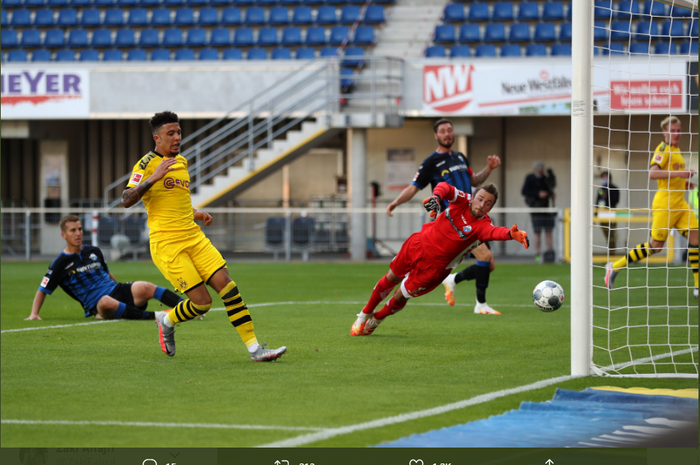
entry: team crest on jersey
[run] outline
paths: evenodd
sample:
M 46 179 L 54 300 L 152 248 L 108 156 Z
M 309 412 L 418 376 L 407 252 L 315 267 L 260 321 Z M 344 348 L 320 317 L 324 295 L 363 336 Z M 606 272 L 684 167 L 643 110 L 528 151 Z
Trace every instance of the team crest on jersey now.
M 89 256 L 90 259 L 94 261 L 97 261 L 98 259 L 96 255 L 97 254 L 91 253 Z
M 130 181 L 130 184 L 134 184 L 137 186 L 139 185 L 142 179 L 143 175 L 140 173 L 133 173 L 132 177 Z
M 181 290 L 185 290 L 187 287 L 187 282 L 182 278 L 178 278 L 178 284 Z
M 41 287 L 43 287 L 45 288 L 49 282 L 49 278 L 47 277 L 42 278 Z
M 472 226 L 470 225 L 465 225 L 462 229 L 465 234 L 469 234 L 472 230 Z

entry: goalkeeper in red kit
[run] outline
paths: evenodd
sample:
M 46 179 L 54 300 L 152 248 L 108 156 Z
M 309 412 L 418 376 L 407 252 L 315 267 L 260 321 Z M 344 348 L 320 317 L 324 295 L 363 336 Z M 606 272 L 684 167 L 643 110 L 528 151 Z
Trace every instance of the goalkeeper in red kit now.
M 498 191 L 495 185 L 491 184 L 481 187 L 472 195 L 463 192 L 444 182 L 440 182 L 435 188 L 432 196 L 423 202 L 425 208 L 437 221 L 424 224 L 422 230 L 410 236 L 390 265 L 390 270 L 375 286 L 368 302 L 351 328 L 351 335 L 356 336 L 370 335 L 385 318 L 403 309 L 409 298 L 421 296 L 435 289 L 463 259 L 467 254 L 483 242 L 515 240 L 523 244 L 526 249 L 530 246 L 526 231 L 519 231 L 516 224 L 510 229 L 493 225 L 488 213 L 497 201 Z M 398 283 L 399 288 L 379 311 L 375 312 L 375 307 L 388 296 Z M 442 201 L 449 202 L 449 207 L 441 214 L 440 207 Z

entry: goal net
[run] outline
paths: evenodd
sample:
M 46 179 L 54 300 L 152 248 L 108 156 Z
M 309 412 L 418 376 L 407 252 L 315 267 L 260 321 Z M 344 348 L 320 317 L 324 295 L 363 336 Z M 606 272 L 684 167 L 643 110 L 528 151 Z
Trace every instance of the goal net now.
M 634 377 L 698 377 L 698 302 L 693 294 L 697 279 L 697 230 L 689 230 L 687 221 L 697 213 L 697 190 L 692 190 L 690 174 L 682 178 L 672 173 L 698 169 L 698 33 L 697 0 L 635 2 L 618 0 L 603 8 L 597 1 L 592 17 L 593 49 L 591 85 L 592 104 L 590 157 L 589 224 L 589 242 L 591 246 L 591 322 L 590 372 L 596 375 Z

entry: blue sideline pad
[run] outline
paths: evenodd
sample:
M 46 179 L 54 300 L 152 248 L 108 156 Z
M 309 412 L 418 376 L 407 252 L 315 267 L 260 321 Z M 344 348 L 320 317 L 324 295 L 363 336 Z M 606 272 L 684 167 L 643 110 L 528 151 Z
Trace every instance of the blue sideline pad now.
M 647 395 L 589 389 L 580 392 L 558 389 L 550 402 L 522 402 L 519 409 L 486 419 L 415 435 L 377 446 L 382 447 L 592 447 L 640 447 L 633 442 L 673 431 L 672 422 L 653 420 L 658 418 L 675 421 L 694 422 L 697 426 L 698 416 L 698 399 L 658 395 Z

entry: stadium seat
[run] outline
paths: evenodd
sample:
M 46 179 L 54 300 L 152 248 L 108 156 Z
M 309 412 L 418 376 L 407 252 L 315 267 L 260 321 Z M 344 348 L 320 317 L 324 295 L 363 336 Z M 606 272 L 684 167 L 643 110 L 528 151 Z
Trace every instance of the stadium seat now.
M 183 45 L 183 32 L 181 28 L 172 27 L 165 30 L 163 34 L 162 45 L 165 47 L 178 47 Z
M 257 0 L 228 0 L 239 5 L 251 5 L 257 2 L 255 1 Z
M 246 10 L 245 15 L 244 24 L 249 25 L 261 25 L 265 24 L 265 12 L 264 8 L 255 6 L 254 7 L 250 7 Z
M 37 29 L 34 28 L 30 29 L 24 29 L 20 40 L 19 45 L 23 47 L 36 47 L 40 46 L 41 42 L 41 32 Z
M 446 57 L 446 51 L 444 46 L 440 45 L 434 45 L 426 48 L 425 53 L 425 57 L 430 58 Z
M 313 21 L 313 11 L 311 7 L 306 5 L 295 7 L 292 14 L 292 18 L 291 23 L 297 25 L 302 25 L 311 24 Z
M 198 56 L 198 60 L 203 61 L 215 61 L 219 59 L 217 50 L 213 48 L 204 48 L 199 51 Z
M 371 4 L 366 8 L 364 17 L 362 19 L 363 23 L 377 24 L 385 22 L 384 7 L 380 5 Z
M 7 61 L 10 62 L 26 62 L 27 60 L 27 53 L 25 50 L 21 49 L 13 49 L 8 52 L 7 57 Z
M 265 244 L 266 249 L 272 249 L 276 255 L 285 245 L 286 227 L 286 218 L 282 217 L 268 217 L 266 220 L 264 236 Z
M 263 27 L 258 31 L 257 44 L 261 46 L 269 46 L 278 44 L 277 28 L 271 27 Z
M 522 21 L 530 21 L 539 19 L 539 6 L 537 2 L 531 1 L 524 1 L 519 4 L 517 20 Z
M 33 24 L 36 27 L 50 27 L 54 25 L 54 10 L 47 8 L 43 8 L 36 11 L 35 14 Z
M 496 21 L 512 21 L 514 17 L 514 8 L 512 3 L 508 1 L 499 1 L 493 5 L 493 9 L 491 17 L 491 20 Z
M 114 4 L 114 0 L 92 0 L 93 4 L 97 6 L 104 7 L 112 6 Z
M 596 0 L 594 4 L 594 19 L 607 20 L 611 18 L 612 14 L 612 0 Z
M 539 42 L 554 41 L 556 37 L 554 24 L 549 22 L 543 22 L 539 23 L 535 26 L 534 41 Z
M 292 223 L 291 238 L 291 245 L 296 248 L 305 249 L 310 247 L 313 245 L 314 237 L 314 219 L 310 217 L 296 217 Z M 304 261 L 308 260 L 308 252 L 304 251 Z M 349 85 L 343 85 L 343 87 L 349 87 Z M 341 71 L 341 77 L 343 74 Z
M 135 7 L 138 4 L 138 0 L 116 0 L 115 4 L 119 6 L 133 8 L 131 7 Z
M 328 46 L 320 49 L 319 54 L 320 57 L 333 57 L 337 55 L 338 53 L 338 47 Z
M 352 42 L 354 44 L 365 44 L 365 45 L 374 43 L 374 27 L 367 25 L 361 25 L 356 28 L 354 36 Z
M 209 43 L 212 46 L 227 46 L 231 45 L 231 41 L 230 30 L 224 27 L 219 27 L 212 30 L 211 33 Z
M 26 9 L 17 9 L 13 11 L 10 21 L 10 25 L 16 27 L 26 27 L 30 26 L 31 22 L 31 15 L 30 10 Z
M 132 26 L 144 26 L 148 24 L 148 13 L 146 9 L 141 7 L 137 7 L 129 10 L 126 24 Z
M 96 27 L 101 24 L 100 11 L 96 8 L 89 8 L 81 11 L 80 20 L 80 25 L 86 27 Z
M 487 21 L 489 18 L 489 8 L 487 3 L 477 1 L 470 4 L 469 11 L 468 19 L 471 21 Z
M 559 41 L 566 42 L 572 42 L 572 22 L 564 22 L 560 24 L 559 38 L 558 36 Z
M 505 30 L 505 23 L 488 23 L 486 26 L 483 41 L 486 42 L 500 42 L 505 41 L 506 37 Z
M 567 43 L 561 44 L 554 44 L 551 48 L 551 56 L 571 56 L 572 52 L 571 45 Z
M 64 6 L 68 5 L 69 1 L 67 0 L 47 0 L 46 3 L 49 6 Z
M 647 0 L 644 4 L 644 10 L 643 14 L 649 16 L 657 16 L 661 17 L 666 15 L 666 9 L 664 4 L 657 0 L 656 1 L 652 0 Z
M 606 23 L 601 21 L 594 21 L 594 40 L 597 41 L 608 40 L 608 29 Z
M 501 47 L 500 52 L 500 57 L 518 57 L 522 55 L 522 53 L 520 45 L 514 44 L 506 44 Z
M 661 35 L 664 37 L 680 38 L 685 37 L 684 25 L 682 21 L 677 19 L 670 19 L 672 20 L 665 21 L 662 25 L 662 30 Z
M 277 0 L 256 0 L 255 3 L 260 6 L 268 6 L 275 5 L 277 2 Z
M 213 7 L 200 8 L 197 24 L 202 25 L 212 26 L 218 24 L 219 20 L 218 19 L 218 10 Z
M 57 51 L 55 57 L 55 61 L 60 62 L 71 62 L 75 61 L 75 52 L 71 49 L 60 49 L 62 50 Z
M 166 26 L 170 25 L 170 10 L 164 7 L 160 7 L 153 10 L 152 13 L 150 23 L 153 26 Z
M 343 56 L 342 66 L 346 66 L 355 67 L 360 66 L 363 62 L 364 50 L 360 47 L 354 46 L 346 47 L 344 51 Z
M 618 19 L 629 19 L 640 14 L 639 2 L 636 0 L 621 0 L 615 8 L 614 6 L 614 17 Z
M 236 7 L 227 7 L 222 10 L 221 23 L 223 25 L 237 25 L 241 24 L 241 18 L 242 18 L 240 9 Z
M 433 42 L 437 43 L 455 43 L 455 27 L 451 24 L 443 24 L 437 26 L 435 30 Z
M 460 26 L 458 42 L 463 43 L 480 42 L 481 38 L 480 28 L 478 24 L 474 23 L 465 23 Z
M 51 61 L 52 57 L 51 56 L 51 52 L 47 49 L 38 49 L 40 50 L 35 50 L 32 54 L 31 61 L 34 62 L 47 62 Z
M 295 54 L 295 58 L 298 59 L 314 59 L 315 57 L 315 51 L 313 48 L 309 47 L 300 47 L 296 49 Z
M 268 20 L 268 24 L 275 25 L 285 25 L 289 24 L 289 12 L 287 8 L 282 6 L 276 6 L 270 9 Z
M 698 43 L 696 39 L 691 42 L 685 42 L 680 45 L 679 52 L 682 55 L 689 55 L 693 57 L 698 57 Z
M 354 80 L 350 78 L 353 74 L 353 70 L 350 68 L 341 68 L 340 71 L 341 78 L 340 83 L 343 90 L 347 92 L 354 86 Z
M 547 54 L 547 50 L 545 45 L 543 44 L 529 44 L 526 48 L 526 56 L 546 56 Z
M 633 35 L 635 40 L 641 40 L 639 41 L 649 40 L 650 37 L 655 38 L 659 36 L 658 31 L 658 26 L 656 22 L 652 20 L 646 19 L 638 22 L 637 24 L 636 31 Z
M 234 48 L 227 48 L 229 49 L 225 49 L 222 53 L 222 59 L 225 60 L 242 60 L 242 52 L 240 49 Z
M 248 27 L 241 27 L 236 29 L 234 33 L 234 37 L 233 44 L 241 46 L 249 46 L 253 45 L 254 41 L 253 36 L 253 30 Z
M 154 28 L 141 29 L 138 45 L 142 47 L 155 47 L 159 45 L 159 35 L 158 31 Z
M 573 6 L 571 0 L 568 4 L 566 11 L 566 19 L 570 21 L 572 20 L 572 12 Z
M 345 38 L 349 36 L 350 31 L 349 27 L 345 26 L 335 26 L 331 28 L 329 41 L 328 42 L 329 44 L 340 45 L 345 39 Z
M 246 58 L 249 60 L 266 60 L 267 58 L 267 53 L 264 49 L 257 47 L 255 47 L 248 50 Z
M 602 47 L 602 55 L 625 55 L 625 50 L 623 44 L 618 42 L 612 42 L 605 46 Z
M 195 61 L 195 53 L 193 49 L 189 48 L 180 48 L 175 51 L 174 58 L 177 61 Z
M 678 18 L 688 18 L 692 17 L 693 14 L 691 10 L 682 7 L 677 5 L 672 5 L 671 4 L 669 13 L 671 17 Z
M 180 6 L 185 1 L 183 0 L 161 0 L 163 5 L 168 6 Z
M 281 45 L 300 45 L 302 42 L 301 28 L 294 26 L 291 26 L 283 28 L 282 32 Z
M 127 52 L 127 55 L 126 60 L 129 61 L 146 61 L 147 59 L 147 54 L 145 50 L 143 49 L 138 48 L 136 49 L 132 49 Z
M 105 26 L 113 27 L 122 26 L 124 23 L 124 11 L 120 8 L 114 7 L 116 8 L 111 8 L 106 10 L 103 22 Z
M 554 0 L 555 1 L 547 1 L 543 6 L 541 19 L 546 20 L 563 20 L 565 16 L 564 13 L 564 7 L 562 2 Z
M 677 55 L 677 47 L 675 42 L 669 41 L 661 41 L 656 43 L 654 47 L 654 54 L 661 55 Z
M 270 56 L 271 60 L 289 60 L 292 58 L 291 53 L 291 49 L 284 47 L 278 47 L 273 49 L 272 50 Z
M 305 42 L 308 45 L 322 45 L 326 44 L 326 32 L 324 27 L 318 26 L 312 26 L 307 29 L 306 33 Z
M 136 42 L 135 34 L 135 30 L 131 28 L 123 28 L 117 30 L 116 33 L 114 44 L 117 47 L 123 47 L 123 48 L 135 46 Z
M 152 51 L 150 56 L 150 60 L 153 61 L 170 61 L 170 51 L 166 49 L 162 48 L 160 48 Z
M 611 25 L 610 35 L 610 39 L 614 41 L 625 41 L 629 40 L 630 36 L 630 21 L 613 21 Z
M 336 13 L 336 7 L 328 5 L 325 5 L 318 8 L 317 12 L 316 23 L 321 24 L 334 24 L 337 22 Z
M 231 0 L 209 0 L 209 4 L 215 6 L 223 6 L 228 5 L 235 2 Z
M 187 46 L 198 47 L 204 46 L 206 43 L 206 36 L 207 34 L 205 29 L 200 27 L 195 27 L 187 30 L 186 35 L 185 43 Z
M 1 21 L 0 26 L 5 27 L 7 27 L 9 23 L 8 19 L 8 15 L 7 11 L 3 8 L 1 10 Z
M 462 22 L 465 20 L 464 11 L 464 7 L 462 4 L 454 3 L 448 3 L 445 7 L 442 20 L 445 22 Z
M 3 48 L 10 48 L 18 46 L 18 35 L 16 30 L 10 29 L 6 29 L 2 28 L 4 29 L 0 29 L 0 42 Z
M 346 5 L 341 8 L 341 13 L 339 22 L 343 24 L 352 24 L 359 19 L 361 10 L 359 6 L 355 5 Z
M 190 26 L 194 24 L 194 10 L 189 7 L 180 7 L 175 12 L 175 16 L 173 24 L 180 26 Z
M 24 4 L 25 6 L 34 8 L 43 6 L 44 4 L 44 0 L 24 0 Z
M 46 31 L 44 38 L 43 45 L 46 47 L 59 47 L 64 46 L 65 42 L 63 29 L 58 28 L 54 28 Z
M 104 52 L 102 57 L 102 61 L 109 62 L 115 62 L 122 61 L 123 59 L 123 54 L 121 50 L 117 49 L 109 49 Z
M 72 27 L 78 25 L 78 19 L 77 10 L 73 8 L 64 8 L 59 11 L 57 20 L 56 25 L 62 27 Z
M 2 2 L 2 6 L 8 8 L 16 8 L 21 6 L 22 2 L 22 0 L 6 0 Z
M 690 37 L 698 39 L 698 21 L 699 20 L 695 19 L 689 23 L 688 27 L 687 36 Z
M 481 44 L 476 47 L 475 52 L 475 57 L 496 57 L 496 47 L 492 44 Z
M 530 26 L 525 23 L 513 23 L 510 28 L 509 35 L 509 42 L 526 42 L 531 40 L 530 32 Z
M 94 31 L 91 38 L 90 45 L 93 47 L 107 47 L 112 45 L 111 29 L 101 28 Z
M 643 54 L 648 55 L 649 53 L 649 43 L 647 42 L 635 42 L 630 44 L 629 49 L 630 54 Z
M 450 49 L 450 58 L 463 58 L 471 57 L 471 50 L 470 46 L 466 45 L 456 44 L 458 45 L 453 45 Z

